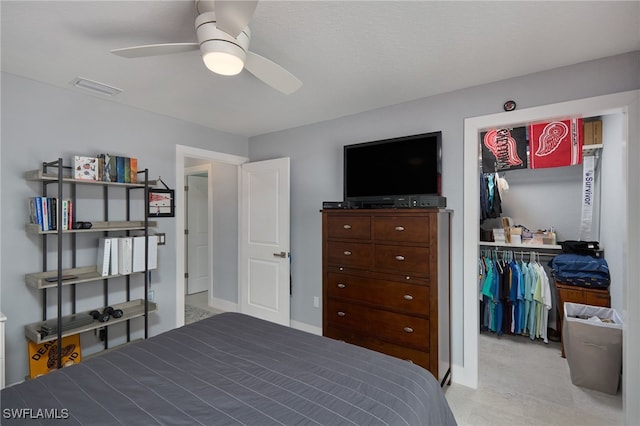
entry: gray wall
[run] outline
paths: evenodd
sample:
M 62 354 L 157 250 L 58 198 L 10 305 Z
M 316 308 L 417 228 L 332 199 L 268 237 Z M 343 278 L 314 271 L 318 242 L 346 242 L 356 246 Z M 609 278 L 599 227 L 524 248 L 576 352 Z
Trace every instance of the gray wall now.
M 26 345 L 23 330 L 24 325 L 41 319 L 40 294 L 24 285 L 24 273 L 40 271 L 41 266 L 40 239 L 25 233 L 24 227 L 27 217 L 27 198 L 38 194 L 41 185 L 23 180 L 24 171 L 38 169 L 42 161 L 51 161 L 60 157 L 69 162 L 74 154 L 93 155 L 104 151 L 138 158 L 140 168 L 148 168 L 152 179 L 160 176 L 172 188 L 175 183 L 175 145 L 180 144 L 242 156 L 248 153 L 247 139 L 166 117 L 123 106 L 97 97 L 54 87 L 4 73 L 2 77 L 1 168 L 1 208 L 3 213 L 1 226 L 2 242 L 0 309 L 8 318 L 6 325 L 6 368 L 8 384 L 22 380 L 28 371 Z M 150 316 L 151 335 L 175 327 L 175 220 L 170 218 L 158 218 L 159 226 L 154 231 L 166 233 L 167 245 L 159 247 L 159 270 L 152 272 L 152 285 L 160 310 L 158 314 Z M 78 311 L 102 306 L 101 284 L 80 285 Z M 101 204 L 97 199 L 102 193 L 82 187 L 82 192 L 77 203 L 83 206 L 77 217 L 92 220 L 92 209 Z M 95 241 L 81 240 L 79 266 L 85 266 L 95 260 Z M 83 338 L 83 350 L 90 351 L 96 346 L 97 339 L 88 332 Z M 121 293 L 122 284 L 114 281 L 113 286 L 116 293 Z M 55 297 L 49 299 L 50 312 L 54 313 Z M 114 211 L 112 219 L 121 212 Z M 117 329 L 110 334 L 120 334 Z
M 238 269 L 237 264 L 238 242 L 238 166 L 216 162 L 212 162 L 213 190 L 213 228 L 212 232 L 213 242 L 213 252 L 212 256 L 213 266 L 213 297 L 234 303 L 238 302 Z
M 462 364 L 462 302 L 463 286 L 461 269 L 456 267 L 462 263 L 463 155 L 463 123 L 466 118 L 502 112 L 502 104 L 509 99 L 516 100 L 519 109 L 631 90 L 640 88 L 640 51 L 538 73 L 431 97 L 329 121 L 250 138 L 249 143 L 249 157 L 254 161 L 283 156 L 291 157 L 291 240 L 293 291 L 291 311 L 292 320 L 321 327 L 321 310 L 312 307 L 313 296 L 320 296 L 322 287 L 321 260 L 321 223 L 319 211 L 323 200 L 342 200 L 342 146 L 347 144 L 440 130 L 443 132 L 443 194 L 448 200 L 448 207 L 454 210 L 452 237 L 452 326 L 453 363 Z M 555 211 L 554 215 L 562 215 L 562 211 Z
M 313 308 L 313 297 L 321 295 L 321 231 L 319 210 L 322 200 L 342 200 L 342 145 L 437 130 L 443 131 L 443 191 L 448 200 L 448 207 L 454 210 L 452 243 L 453 363 L 461 363 L 462 333 L 462 271 L 455 267 L 462 262 L 462 187 L 463 119 L 499 112 L 505 99 L 513 99 L 523 108 L 636 89 L 640 88 L 640 51 L 628 54 L 530 75 L 423 99 L 334 120 L 256 137 L 250 140 L 127 107 L 92 96 L 58 88 L 2 73 L 1 172 L 1 259 L 0 308 L 7 317 L 7 384 L 21 380 L 28 371 L 23 325 L 38 320 L 40 315 L 39 295 L 24 285 L 24 273 L 40 270 L 39 240 L 25 235 L 26 199 L 37 194 L 39 185 L 23 181 L 23 171 L 37 168 L 39 162 L 80 153 L 88 154 L 109 151 L 139 158 L 141 167 L 149 168 L 151 177 L 161 176 L 170 187 L 175 183 L 175 145 L 180 144 L 247 157 L 253 161 L 285 156 L 291 157 L 291 231 L 293 292 L 291 310 L 292 321 L 321 327 L 321 310 Z M 162 314 L 152 316 L 151 333 L 156 334 L 173 326 L 175 315 L 175 220 L 160 218 L 158 231 L 167 233 L 167 245 L 159 250 L 159 270 L 152 275 L 152 283 Z M 88 292 L 86 300 L 100 299 L 99 290 L 84 286 Z M 230 290 L 215 296 L 234 302 L 238 294 Z M 618 233 L 623 231 L 610 224 Z

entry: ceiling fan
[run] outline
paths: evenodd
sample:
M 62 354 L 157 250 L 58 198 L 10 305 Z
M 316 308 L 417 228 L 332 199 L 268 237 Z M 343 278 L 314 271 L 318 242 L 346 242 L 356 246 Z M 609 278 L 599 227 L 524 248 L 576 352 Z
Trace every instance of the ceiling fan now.
M 302 82 L 292 74 L 274 62 L 249 50 L 249 45 L 251 34 L 248 25 L 257 5 L 257 0 L 195 0 L 198 15 L 195 21 L 195 26 L 198 43 L 172 43 L 145 45 L 111 50 L 113 54 L 127 58 L 136 58 L 185 52 L 199 49 L 206 67 L 215 73 L 229 76 L 239 74 L 244 68 L 268 85 L 285 94 L 290 94 L 302 87 Z

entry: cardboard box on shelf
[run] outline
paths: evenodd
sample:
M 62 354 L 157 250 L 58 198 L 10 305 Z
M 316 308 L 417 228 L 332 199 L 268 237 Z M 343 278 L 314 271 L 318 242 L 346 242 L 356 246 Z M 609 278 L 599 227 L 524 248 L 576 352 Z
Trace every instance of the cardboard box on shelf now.
M 598 145 L 603 143 L 602 134 L 602 120 L 583 121 L 583 126 L 584 140 L 583 145 Z

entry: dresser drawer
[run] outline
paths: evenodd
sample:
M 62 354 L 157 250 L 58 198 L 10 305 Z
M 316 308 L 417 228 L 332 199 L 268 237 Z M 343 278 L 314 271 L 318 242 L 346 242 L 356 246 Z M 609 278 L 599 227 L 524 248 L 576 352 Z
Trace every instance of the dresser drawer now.
M 608 291 L 585 291 L 585 297 L 586 303 L 584 304 L 602 307 L 610 307 L 610 297 Z
M 579 287 L 574 287 L 562 284 L 556 282 L 556 286 L 561 303 L 568 302 L 604 307 L 610 307 L 610 296 L 608 290 Z M 565 308 L 560 307 L 561 310 Z
M 586 301 L 585 296 L 583 291 L 579 289 L 568 289 L 564 288 L 562 289 L 558 288 L 558 292 L 562 303 L 567 302 L 574 303 L 585 304 Z
M 429 308 L 429 287 L 398 282 L 337 273 L 328 273 L 328 280 L 327 295 L 330 297 L 347 299 L 384 307 L 386 309 L 424 316 L 428 316 Z
M 327 244 L 327 255 L 329 263 L 347 266 L 366 268 L 371 267 L 373 258 L 371 245 L 366 243 L 347 242 L 333 241 L 329 241 Z
M 414 243 L 429 243 L 429 217 L 407 217 L 399 216 L 397 217 L 392 216 L 388 217 L 374 217 L 374 239 L 377 241 L 394 241 Z
M 383 270 L 390 270 L 402 273 L 412 272 L 424 274 L 429 274 L 429 248 L 423 247 L 413 247 L 377 244 L 374 247 L 374 264 L 376 269 Z
M 373 337 L 393 343 L 425 351 L 429 349 L 429 320 L 425 319 L 371 308 L 364 306 L 341 301 L 329 298 L 327 302 L 327 325 L 334 326 L 351 330 L 355 333 Z
M 327 232 L 328 238 L 349 239 L 371 239 L 371 221 L 370 217 L 366 216 L 340 215 L 329 215 L 327 218 Z
M 394 344 L 371 337 L 357 334 L 352 331 L 339 328 L 339 327 L 330 326 L 324 331 L 324 336 L 343 341 L 389 355 L 395 357 L 406 360 L 421 366 L 426 369 L 430 369 L 430 353 Z

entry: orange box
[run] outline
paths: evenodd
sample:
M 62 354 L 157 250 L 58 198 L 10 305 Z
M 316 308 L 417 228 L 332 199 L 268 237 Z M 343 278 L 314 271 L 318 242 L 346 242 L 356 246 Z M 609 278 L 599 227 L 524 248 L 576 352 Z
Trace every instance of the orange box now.
M 57 369 L 57 350 L 57 340 L 37 344 L 31 341 L 28 342 L 29 365 L 30 378 L 34 378 L 48 373 Z M 62 339 L 62 366 L 68 366 L 81 362 L 81 351 L 79 334 L 75 335 L 67 336 Z

